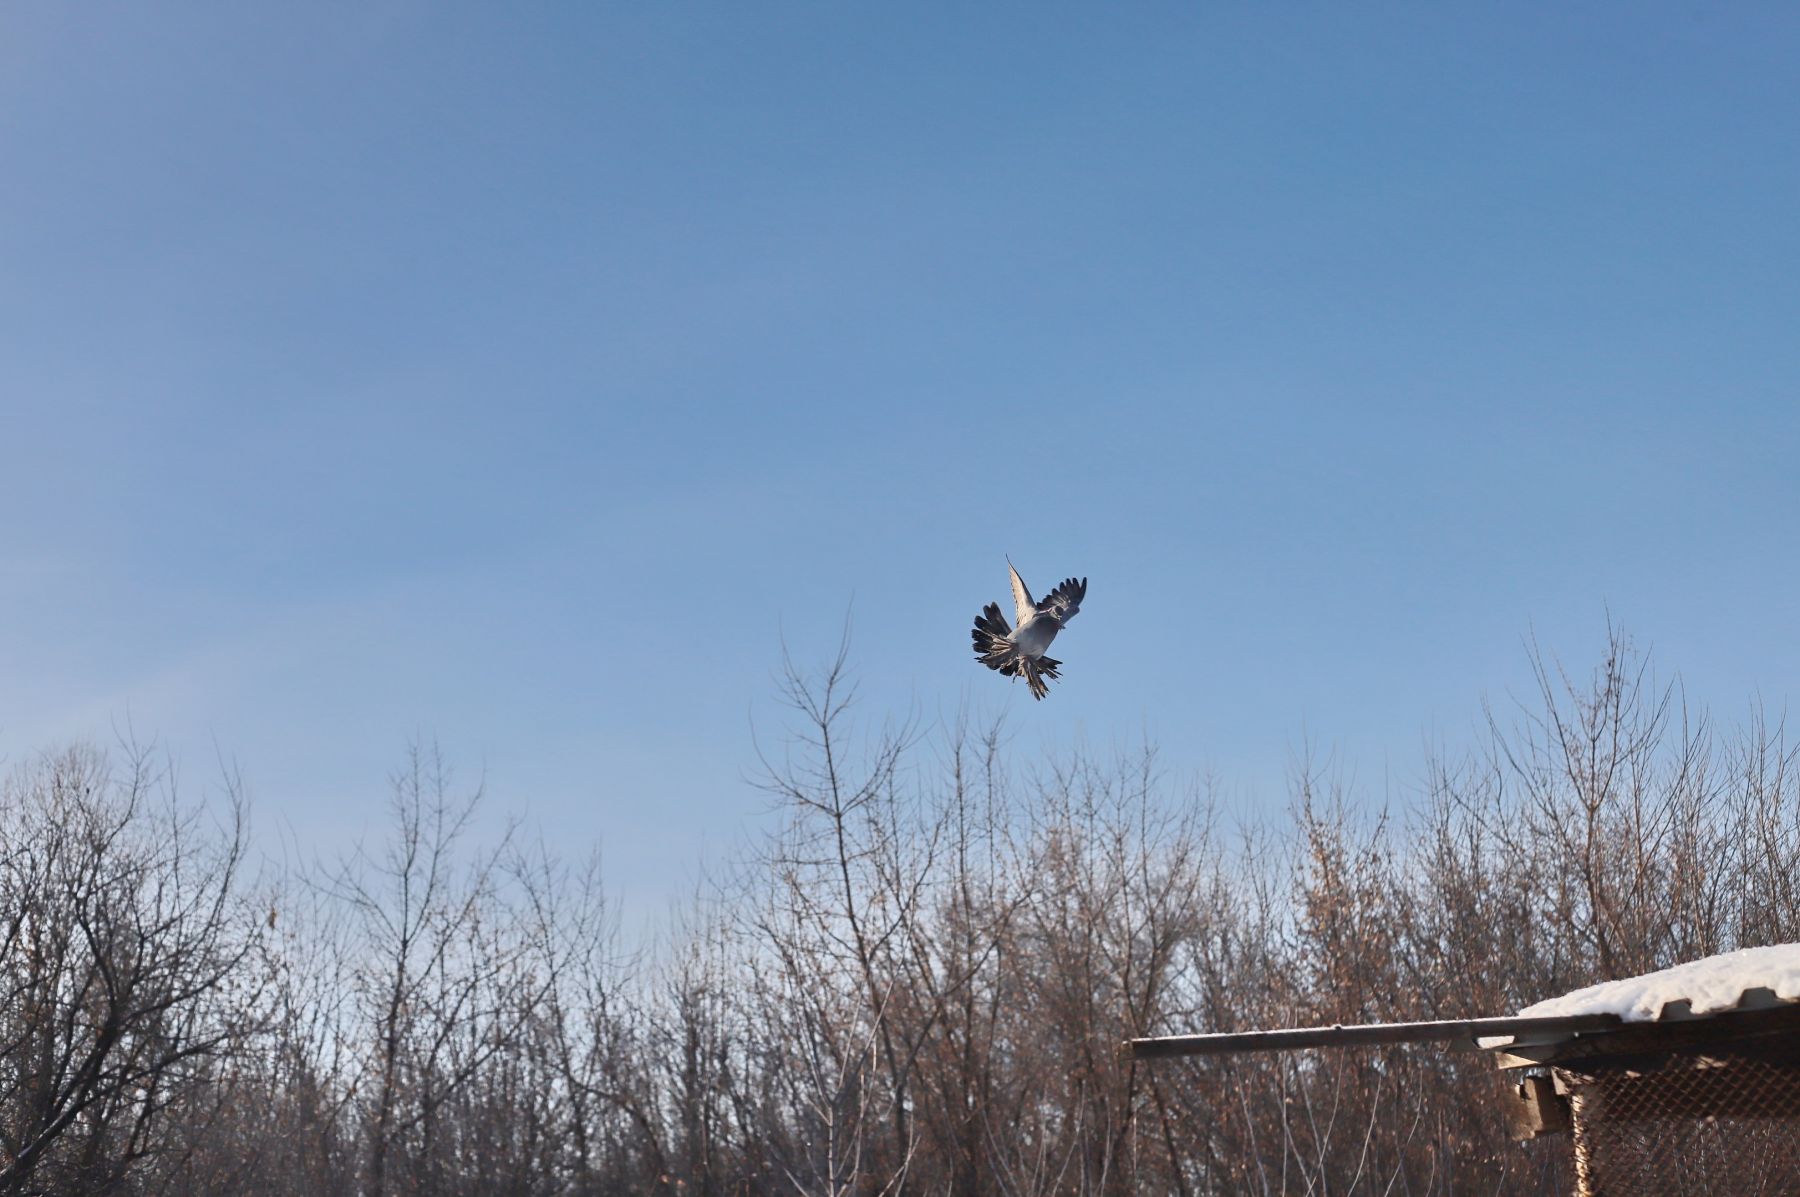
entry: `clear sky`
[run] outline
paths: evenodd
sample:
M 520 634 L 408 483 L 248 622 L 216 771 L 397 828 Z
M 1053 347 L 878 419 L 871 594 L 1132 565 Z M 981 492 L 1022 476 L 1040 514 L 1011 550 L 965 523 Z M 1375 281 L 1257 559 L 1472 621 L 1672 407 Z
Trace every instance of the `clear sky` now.
M 1794 697 L 1800 484 L 1800 11 L 1790 4 L 370 4 L 8 4 L 0 8 L 0 757 L 133 729 L 170 747 L 197 788 L 234 757 L 267 824 L 328 844 L 364 825 L 412 736 L 435 736 L 458 767 L 568 848 L 598 841 L 627 904 L 657 906 L 758 817 L 751 722 L 778 738 L 771 683 L 783 636 L 803 662 L 827 657 L 850 610 L 867 712 L 1008 713 L 1020 747 L 1158 740 L 1174 772 L 1209 770 L 1250 810 L 1284 805 L 1283 776 L 1303 739 L 1339 755 L 1369 790 L 1404 792 L 1426 738 L 1465 739 L 1487 698 L 1526 688 L 1525 637 L 1585 669 L 1600 652 L 1608 612 L 1729 722 L 1757 695 L 1778 712 Z M 1006 593 L 1005 552 L 1037 588 L 1087 574 L 1089 601 L 1056 647 L 1066 678 L 1041 705 L 969 659 L 970 618 Z

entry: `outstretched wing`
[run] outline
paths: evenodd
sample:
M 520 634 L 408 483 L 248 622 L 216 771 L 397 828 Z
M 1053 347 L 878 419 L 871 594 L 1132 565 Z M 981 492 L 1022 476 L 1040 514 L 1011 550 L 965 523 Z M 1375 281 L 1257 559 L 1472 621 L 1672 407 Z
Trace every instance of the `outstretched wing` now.
M 1049 614 L 1065 625 L 1078 611 L 1086 593 L 1087 579 L 1068 578 L 1044 597 L 1036 606 L 1037 611 Z
M 1022 626 L 1037 608 L 1024 582 L 1008 558 L 1007 562 L 1016 612 L 1015 622 Z

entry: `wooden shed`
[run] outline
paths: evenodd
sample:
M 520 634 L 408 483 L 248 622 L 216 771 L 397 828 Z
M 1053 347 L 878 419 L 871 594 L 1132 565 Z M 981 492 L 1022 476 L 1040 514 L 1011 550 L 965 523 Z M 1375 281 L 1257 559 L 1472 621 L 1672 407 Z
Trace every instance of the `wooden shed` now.
M 1302 1028 L 1131 1040 L 1124 1049 L 1135 1058 L 1422 1042 L 1459 1043 L 1491 1052 L 1504 1078 L 1497 1112 L 1518 1140 L 1565 1136 L 1572 1152 L 1578 1197 L 1669 1194 L 1681 1197 L 1800 1194 L 1800 943 L 1742 950 L 1577 991 L 1504 1017 L 1452 1021 Z
M 1655 973 L 1598 986 L 1520 1012 L 1542 1016 L 1611 1013 L 1621 1020 L 1614 1028 L 1483 1040 L 1510 1081 L 1505 1092 L 1509 1122 L 1517 1138 L 1568 1135 L 1581 1194 L 1800 1194 L 1800 945 L 1779 945 L 1716 956 Z

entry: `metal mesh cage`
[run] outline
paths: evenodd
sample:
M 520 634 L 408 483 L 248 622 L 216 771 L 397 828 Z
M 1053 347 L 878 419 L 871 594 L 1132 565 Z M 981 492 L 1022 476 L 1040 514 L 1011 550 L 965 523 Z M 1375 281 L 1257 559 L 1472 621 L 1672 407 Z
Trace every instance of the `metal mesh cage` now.
M 1732 1055 L 1704 1055 L 1665 1061 L 1653 1071 L 1556 1069 L 1557 1087 L 1568 1095 L 1572 1110 L 1576 1168 L 1582 1197 L 1665 1194 L 1676 1197 L 1800 1194 L 1800 1062 Z

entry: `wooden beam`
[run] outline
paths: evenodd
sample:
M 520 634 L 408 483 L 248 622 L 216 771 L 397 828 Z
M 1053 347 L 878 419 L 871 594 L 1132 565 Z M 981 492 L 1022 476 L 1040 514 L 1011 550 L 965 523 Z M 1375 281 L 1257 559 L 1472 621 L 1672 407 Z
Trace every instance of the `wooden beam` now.
M 1615 1014 L 1588 1014 L 1551 1017 L 1502 1017 L 1403 1023 L 1347 1025 L 1133 1039 L 1123 1043 L 1122 1054 L 1134 1059 L 1289 1050 L 1320 1047 L 1365 1046 L 1448 1041 L 1496 1037 L 1572 1036 L 1576 1034 L 1614 1030 L 1622 1024 Z

